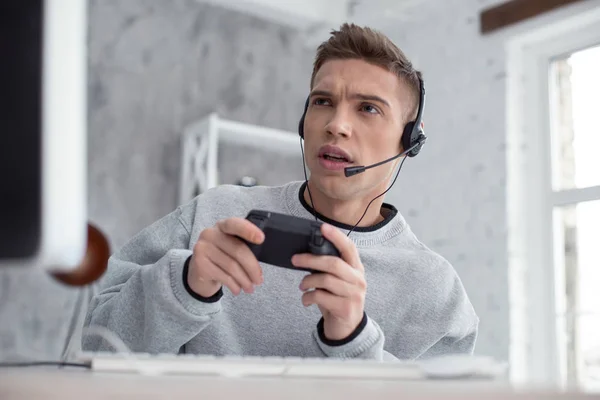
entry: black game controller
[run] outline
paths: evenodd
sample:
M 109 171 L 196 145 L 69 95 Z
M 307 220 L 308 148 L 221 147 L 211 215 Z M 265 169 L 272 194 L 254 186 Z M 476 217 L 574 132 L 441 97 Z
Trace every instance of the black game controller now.
M 265 233 L 265 238 L 262 244 L 258 245 L 246 242 L 251 250 L 259 261 L 276 266 L 310 272 L 319 272 L 309 268 L 297 267 L 291 263 L 291 259 L 294 254 L 307 253 L 318 255 L 328 255 L 340 257 L 340 253 L 329 240 L 323 237 L 321 230 L 321 222 L 279 213 L 261 210 L 251 210 L 245 218 L 258 226 Z

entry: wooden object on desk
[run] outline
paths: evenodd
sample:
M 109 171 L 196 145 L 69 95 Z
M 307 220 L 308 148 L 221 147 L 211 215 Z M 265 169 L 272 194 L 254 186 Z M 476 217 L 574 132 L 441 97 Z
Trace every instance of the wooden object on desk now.
M 82 261 L 75 270 L 67 272 L 53 273 L 52 276 L 61 283 L 71 286 L 84 286 L 93 283 L 103 275 L 107 268 L 107 265 L 110 254 L 110 250 L 108 241 L 105 235 L 96 227 L 88 223 L 87 236 L 88 234 L 86 252 Z

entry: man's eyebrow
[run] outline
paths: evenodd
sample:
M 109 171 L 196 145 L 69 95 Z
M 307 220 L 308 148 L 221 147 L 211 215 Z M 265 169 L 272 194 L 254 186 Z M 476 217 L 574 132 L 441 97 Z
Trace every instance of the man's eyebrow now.
M 387 107 L 391 107 L 388 101 L 378 96 L 374 95 L 364 94 L 358 93 L 351 96 L 353 98 L 357 98 L 362 100 L 375 101 L 383 104 L 387 106 Z M 315 90 L 310 93 L 310 97 L 317 96 L 333 97 L 332 93 L 324 90 Z
M 324 90 L 315 90 L 310 93 L 310 97 L 317 96 L 333 97 L 332 93 Z
M 354 98 L 358 98 L 362 100 L 375 101 L 381 103 L 385 105 L 389 108 L 390 106 L 389 102 L 384 99 L 376 95 L 362 94 L 359 93 L 352 96 Z

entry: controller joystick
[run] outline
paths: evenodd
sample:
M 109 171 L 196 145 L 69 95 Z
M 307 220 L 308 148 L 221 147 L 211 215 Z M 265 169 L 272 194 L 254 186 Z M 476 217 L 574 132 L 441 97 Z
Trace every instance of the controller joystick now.
M 247 218 L 250 222 L 254 223 L 259 229 L 264 230 L 264 229 L 266 222 L 266 217 L 262 215 L 254 214 L 250 214 Z
M 319 229 L 313 231 L 311 239 L 309 243 L 309 252 L 316 255 L 334 255 L 338 257 L 340 256 L 339 251 L 334 247 L 332 243 L 324 238 L 321 231 L 319 226 Z

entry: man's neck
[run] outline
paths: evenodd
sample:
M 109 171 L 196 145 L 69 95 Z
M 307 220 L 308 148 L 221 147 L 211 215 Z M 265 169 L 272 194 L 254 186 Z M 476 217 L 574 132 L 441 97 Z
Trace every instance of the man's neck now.
M 383 203 L 383 196 L 376 199 L 368 206 L 372 199 L 378 195 L 369 196 L 350 201 L 333 199 L 327 197 L 309 181 L 307 186 L 304 190 L 303 196 L 306 203 L 310 205 L 315 211 L 324 216 L 339 223 L 354 226 L 364 214 L 368 205 L 367 212 L 358 225 L 358 227 L 367 227 L 375 225 L 385 219 L 381 212 L 381 208 Z M 309 195 L 308 186 L 310 187 L 310 193 Z

